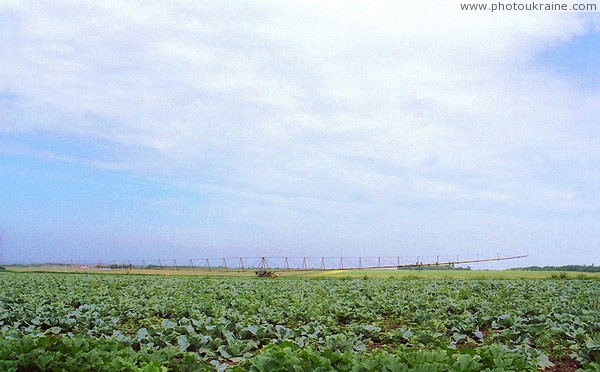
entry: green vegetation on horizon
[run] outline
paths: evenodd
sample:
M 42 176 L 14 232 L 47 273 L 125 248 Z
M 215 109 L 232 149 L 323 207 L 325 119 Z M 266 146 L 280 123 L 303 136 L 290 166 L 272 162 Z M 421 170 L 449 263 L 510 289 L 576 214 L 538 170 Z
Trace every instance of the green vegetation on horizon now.
M 476 280 L 501 279 L 577 279 L 600 280 L 600 273 L 585 273 L 550 271 L 501 270 L 383 270 L 363 269 L 361 270 L 334 270 L 310 274 L 314 276 L 333 278 L 360 278 L 364 277 L 371 278 L 406 279 L 453 279 Z
M 339 270 L 275 270 L 276 276 L 284 278 L 306 278 L 319 277 L 342 278 L 360 278 L 364 277 L 375 278 L 416 279 L 545 279 L 600 279 L 600 273 L 596 272 L 582 273 L 572 272 L 513 270 L 431 270 L 427 269 L 419 270 L 373 269 Z M 15 272 L 66 273 L 112 275 L 112 274 L 143 275 L 188 276 L 223 277 L 242 277 L 255 276 L 255 269 L 238 270 L 234 269 L 225 270 L 182 267 L 178 268 L 146 269 L 133 268 L 129 269 L 101 269 L 91 268 L 36 266 L 8 266 L 7 271 Z
M 536 266 L 532 266 L 520 268 L 516 268 L 512 270 L 538 271 L 558 271 L 581 272 L 600 272 L 600 266 L 596 266 L 592 265 L 576 265 L 554 266 L 542 266 L 544 267 Z

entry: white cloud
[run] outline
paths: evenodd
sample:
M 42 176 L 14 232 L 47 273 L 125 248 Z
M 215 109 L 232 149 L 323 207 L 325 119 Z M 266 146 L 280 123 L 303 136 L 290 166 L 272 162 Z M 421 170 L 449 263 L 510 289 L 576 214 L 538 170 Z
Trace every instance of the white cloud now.
M 94 2 L 5 2 L 1 7 L 0 91 L 10 96 L 4 106 L 0 133 L 53 133 L 83 141 L 107 141 L 132 150 L 125 158 L 117 156 L 87 160 L 92 164 L 114 164 L 142 176 L 195 187 L 212 187 L 269 199 L 263 203 L 281 206 L 279 198 L 290 198 L 291 208 L 308 208 L 324 214 L 323 207 L 343 211 L 355 210 L 357 202 L 380 210 L 411 202 L 495 203 L 565 210 L 580 208 L 583 202 L 579 185 L 538 179 L 543 170 L 528 155 L 547 158 L 546 166 L 553 167 L 556 159 L 580 162 L 583 173 L 596 174 L 584 163 L 598 157 L 597 122 L 598 92 L 583 91 L 534 61 L 537 53 L 594 29 L 598 21 L 576 13 L 492 14 L 460 12 L 457 3 L 444 1 L 410 5 L 400 2 L 273 2 L 251 3 L 182 2 L 178 3 Z M 50 158 L 74 161 L 67 153 Z

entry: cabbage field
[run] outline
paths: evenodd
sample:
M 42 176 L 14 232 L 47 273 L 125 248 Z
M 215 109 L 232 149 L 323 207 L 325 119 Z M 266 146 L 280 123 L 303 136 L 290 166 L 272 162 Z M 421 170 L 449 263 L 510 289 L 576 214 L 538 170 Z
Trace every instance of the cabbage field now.
M 600 369 L 600 280 L 473 280 L 285 278 L 199 277 L 29 273 L 2 272 L 0 276 L 0 370 L 133 370 L 156 371 L 168 370 L 299 371 L 503 371 Z

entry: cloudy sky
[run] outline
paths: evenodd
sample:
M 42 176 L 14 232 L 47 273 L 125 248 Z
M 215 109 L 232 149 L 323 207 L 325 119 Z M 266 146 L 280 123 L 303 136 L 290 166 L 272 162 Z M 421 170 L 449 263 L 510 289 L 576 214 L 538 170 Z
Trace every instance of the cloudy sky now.
M 508 12 L 465 12 L 454 1 L 274 2 L 126 2 L 6 1 L 0 2 L 0 226 L 2 230 L 1 261 L 26 262 L 289 255 L 330 256 L 413 256 L 460 255 L 464 257 L 529 254 L 527 259 L 505 265 L 600 264 L 600 13 Z

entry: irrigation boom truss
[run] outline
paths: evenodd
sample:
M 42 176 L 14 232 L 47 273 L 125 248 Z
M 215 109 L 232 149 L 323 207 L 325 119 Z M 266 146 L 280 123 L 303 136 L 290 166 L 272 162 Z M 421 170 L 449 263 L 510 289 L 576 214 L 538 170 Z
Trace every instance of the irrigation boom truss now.
M 378 265 L 368 266 L 362 266 L 362 257 L 359 257 L 359 267 L 343 267 L 343 257 L 340 257 L 340 267 L 335 270 L 352 270 L 361 269 L 365 270 L 382 269 L 392 269 L 428 267 L 443 266 L 450 266 L 454 267 L 456 265 L 483 262 L 502 261 L 519 259 L 527 257 L 528 255 L 501 257 L 499 255 L 493 258 L 479 258 L 471 260 L 459 260 L 457 255 L 457 260 L 440 261 L 438 255 L 436 261 L 428 263 L 419 262 L 418 257 L 417 258 L 417 262 L 411 264 L 381 265 L 381 257 L 377 257 L 378 261 Z M 269 265 L 266 257 L 261 257 L 261 258 L 256 275 L 261 276 L 273 276 L 274 272 Z M 325 257 L 321 257 L 322 267 L 318 268 L 321 270 L 331 270 L 326 268 L 324 263 Z M 307 269 L 306 262 L 306 257 L 304 257 L 303 264 L 303 269 Z M 286 257 L 286 262 L 288 262 L 288 257 Z
M 362 257 L 359 257 L 359 267 L 343 267 L 343 257 L 340 258 L 341 265 L 336 270 L 376 269 L 391 269 L 428 267 L 443 266 L 449 266 L 453 267 L 459 264 L 464 264 L 486 262 L 500 261 L 516 259 L 528 257 L 528 255 L 502 257 L 498 256 L 494 258 L 490 258 L 463 260 L 456 259 L 458 260 L 439 261 L 439 255 L 436 262 L 428 263 L 419 262 L 417 256 L 417 262 L 410 264 L 382 265 L 381 262 L 381 257 L 377 257 L 379 265 L 367 266 L 362 266 Z M 269 265 L 266 257 L 261 257 L 258 269 L 255 274 L 260 277 L 267 277 L 274 276 L 275 272 Z M 321 257 L 322 266 L 319 270 L 330 270 L 324 267 L 324 257 Z M 303 269 L 306 269 L 306 257 L 304 257 L 303 265 Z M 286 256 L 286 262 L 288 261 Z
M 364 267 L 364 269 L 392 268 L 402 268 L 421 267 L 444 266 L 453 266 L 459 264 L 464 264 L 486 262 L 500 261 L 524 258 L 528 257 L 528 255 L 518 255 L 520 256 L 501 257 L 491 258 L 479 259 L 456 261 L 437 262 L 433 263 L 420 263 L 400 265 L 392 265 L 374 266 Z
M 219 271 L 220 270 L 257 270 L 257 274 L 265 274 L 263 276 L 271 276 L 275 270 L 281 271 L 292 270 L 341 270 L 374 269 L 422 268 L 441 266 L 452 266 L 456 265 L 511 260 L 528 257 L 527 255 L 509 256 L 502 256 L 498 253 L 497 257 L 469 259 L 459 259 L 458 255 L 450 259 L 446 256 L 415 256 L 378 257 L 370 256 L 346 257 L 342 256 L 332 257 L 268 257 L 264 256 L 260 257 L 207 258 L 183 260 L 121 260 L 108 263 L 98 263 L 94 266 L 98 268 L 129 268 L 152 269 L 171 268 L 180 269 L 198 269 Z M 87 263 L 82 266 L 91 266 Z

